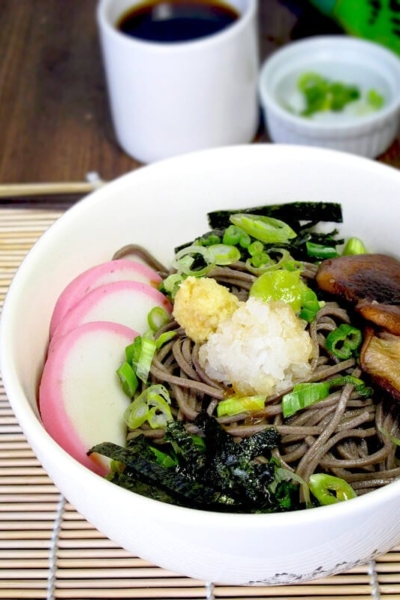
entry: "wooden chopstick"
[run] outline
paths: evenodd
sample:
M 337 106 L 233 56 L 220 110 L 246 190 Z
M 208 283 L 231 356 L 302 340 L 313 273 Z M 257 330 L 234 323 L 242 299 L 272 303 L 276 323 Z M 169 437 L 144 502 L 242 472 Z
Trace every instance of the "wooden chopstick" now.
M 85 194 L 90 192 L 104 184 L 104 182 L 100 180 L 101 181 L 89 182 L 73 182 L 45 183 L 11 184 L 0 184 L 0 198 L 12 198 L 21 197 L 26 198 L 38 196 L 53 196 L 66 195 Z

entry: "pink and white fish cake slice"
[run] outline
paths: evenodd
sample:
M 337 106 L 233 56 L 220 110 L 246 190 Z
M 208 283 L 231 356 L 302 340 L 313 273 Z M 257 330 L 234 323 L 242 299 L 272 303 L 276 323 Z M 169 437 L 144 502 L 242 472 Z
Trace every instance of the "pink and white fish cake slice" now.
M 149 329 L 148 320 L 148 313 L 155 307 L 161 307 L 168 313 L 172 313 L 172 305 L 164 295 L 153 287 L 146 284 L 134 281 L 117 281 L 100 286 L 88 293 L 65 315 L 54 332 L 51 340 L 51 344 L 70 331 L 86 322 L 97 321 L 109 321 L 119 323 L 133 329 L 141 334 L 145 333 Z
M 39 409 L 45 429 L 61 447 L 79 462 L 100 475 L 105 475 L 109 470 L 109 460 L 98 455 L 87 457 L 87 451 L 95 444 L 110 441 L 125 447 L 126 439 L 126 426 L 123 420 L 123 414 L 130 401 L 123 391 L 116 372 L 125 359 L 125 349 L 137 335 L 135 331 L 125 326 L 115 323 L 102 321 L 83 324 L 64 336 L 50 349 L 44 368 L 39 390 Z
M 52 335 L 64 317 L 73 306 L 87 294 L 96 288 L 115 281 L 129 280 L 144 283 L 152 287 L 156 288 L 161 281 L 160 275 L 148 266 L 133 260 L 123 259 L 119 259 L 106 262 L 95 266 L 85 271 L 73 279 L 66 287 L 60 295 L 56 303 L 53 313 L 50 326 L 50 335 Z

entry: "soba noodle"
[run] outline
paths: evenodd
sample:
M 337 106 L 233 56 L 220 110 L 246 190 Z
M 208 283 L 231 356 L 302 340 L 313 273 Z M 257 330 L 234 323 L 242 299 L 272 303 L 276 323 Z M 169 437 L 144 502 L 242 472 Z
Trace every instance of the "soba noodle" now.
M 374 389 L 373 399 L 360 397 L 351 384 L 346 384 L 323 400 L 285 420 L 282 414 L 281 399 L 285 392 L 267 399 L 265 408 L 255 413 L 246 413 L 217 418 L 218 422 L 237 440 L 250 436 L 273 425 L 281 436 L 281 443 L 272 453 L 282 466 L 308 481 L 312 473 L 321 472 L 331 474 L 344 479 L 360 495 L 387 484 L 400 476 L 400 466 L 395 455 L 396 447 L 390 438 L 399 434 L 399 411 L 394 405 L 389 406 L 380 389 Z M 190 339 L 175 320 L 157 332 L 156 337 L 165 331 L 174 329 L 177 335 L 158 351 L 152 362 L 149 384 L 162 383 L 168 387 L 171 396 L 173 413 L 176 419 L 185 422 L 190 433 L 198 433 L 193 422 L 198 414 L 203 411 L 215 416 L 218 402 L 227 396 L 228 388 L 210 379 L 201 367 L 198 358 L 199 346 Z M 352 323 L 352 314 L 335 302 L 327 302 L 307 327 L 314 346 L 312 372 L 306 381 L 317 382 L 327 380 L 337 374 L 358 376 L 362 373 L 354 358 L 341 361 L 329 354 L 326 348 L 326 335 L 343 323 Z M 246 300 L 251 286 L 257 277 L 249 272 L 244 263 L 240 262 L 228 267 L 216 267 L 207 275 L 226 287 L 241 300 Z M 127 246 L 116 254 L 114 258 L 138 253 L 165 275 L 169 271 L 146 252 L 135 246 Z M 162 442 L 164 430 L 152 429 L 146 424 L 128 436 L 142 435 Z M 304 262 L 302 276 L 312 283 L 317 271 L 316 265 Z

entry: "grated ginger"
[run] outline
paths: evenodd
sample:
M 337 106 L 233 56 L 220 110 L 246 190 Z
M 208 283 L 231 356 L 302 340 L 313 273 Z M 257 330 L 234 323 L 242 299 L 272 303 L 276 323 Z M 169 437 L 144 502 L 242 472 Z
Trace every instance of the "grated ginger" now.
M 230 317 L 234 313 L 241 303 L 228 289 L 217 283 L 214 279 L 208 278 L 198 278 L 191 276 L 183 281 L 176 295 L 174 303 L 173 315 L 179 325 L 185 329 L 187 335 L 196 342 L 200 344 L 204 343 L 212 333 L 216 331 L 219 324 Z

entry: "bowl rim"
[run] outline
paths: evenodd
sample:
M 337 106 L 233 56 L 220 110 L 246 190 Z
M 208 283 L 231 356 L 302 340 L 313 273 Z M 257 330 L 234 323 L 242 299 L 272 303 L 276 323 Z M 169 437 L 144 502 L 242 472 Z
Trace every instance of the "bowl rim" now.
M 66 470 L 76 474 L 76 482 L 84 487 L 99 486 L 103 489 L 112 489 L 102 486 L 113 486 L 115 496 L 134 497 L 139 506 L 152 505 L 171 517 L 179 516 L 180 523 L 191 523 L 194 515 L 200 516 L 208 526 L 214 524 L 221 528 L 254 530 L 260 527 L 279 528 L 289 528 L 295 525 L 306 525 L 310 522 L 323 523 L 342 516 L 348 518 L 353 514 L 367 513 L 380 508 L 387 501 L 400 496 L 400 479 L 378 489 L 347 502 L 305 510 L 260 514 L 227 513 L 201 510 L 169 504 L 141 496 L 112 484 L 82 465 L 68 454 L 47 432 L 33 409 L 17 376 L 16 370 L 6 351 L 12 333 L 9 322 L 13 312 L 13 297 L 18 294 L 20 285 L 31 262 L 47 241 L 57 234 L 57 230 L 72 222 L 91 205 L 95 205 L 110 194 L 124 186 L 128 186 L 132 178 L 153 176 L 157 178 L 157 173 L 179 162 L 184 165 L 187 160 L 189 164 L 206 154 L 217 161 L 220 154 L 239 153 L 246 153 L 246 160 L 250 160 L 251 156 L 264 153 L 267 161 L 269 154 L 295 157 L 308 155 L 309 160 L 323 156 L 327 159 L 361 166 L 393 178 L 400 184 L 400 171 L 387 165 L 358 156 L 335 150 L 305 146 L 279 144 L 241 145 L 204 150 L 163 160 L 125 174 L 97 189 L 71 207 L 46 230 L 25 257 L 17 271 L 6 295 L 0 325 L 0 345 L 1 367 L 4 385 L 10 403 L 25 435 L 35 453 L 42 454 L 47 452 L 52 456 L 57 456 L 66 464 Z M 58 484 L 62 493 L 62 486 Z
M 359 134 L 364 131 L 379 127 L 386 121 L 394 117 L 396 113 L 400 111 L 400 84 L 396 95 L 391 98 L 388 104 L 375 112 L 359 117 L 349 118 L 344 121 L 334 121 L 329 122 L 312 120 L 291 113 L 283 108 L 276 100 L 274 92 L 268 82 L 268 78 L 284 59 L 288 59 L 302 48 L 311 52 L 335 49 L 335 47 L 346 48 L 372 53 L 387 64 L 390 68 L 398 71 L 398 78 L 400 82 L 400 58 L 391 50 L 375 42 L 346 35 L 320 35 L 291 42 L 274 51 L 263 63 L 260 70 L 258 84 L 259 97 L 267 112 L 271 111 L 289 125 L 310 134 L 328 134 L 336 132 L 350 135 L 354 133 Z

